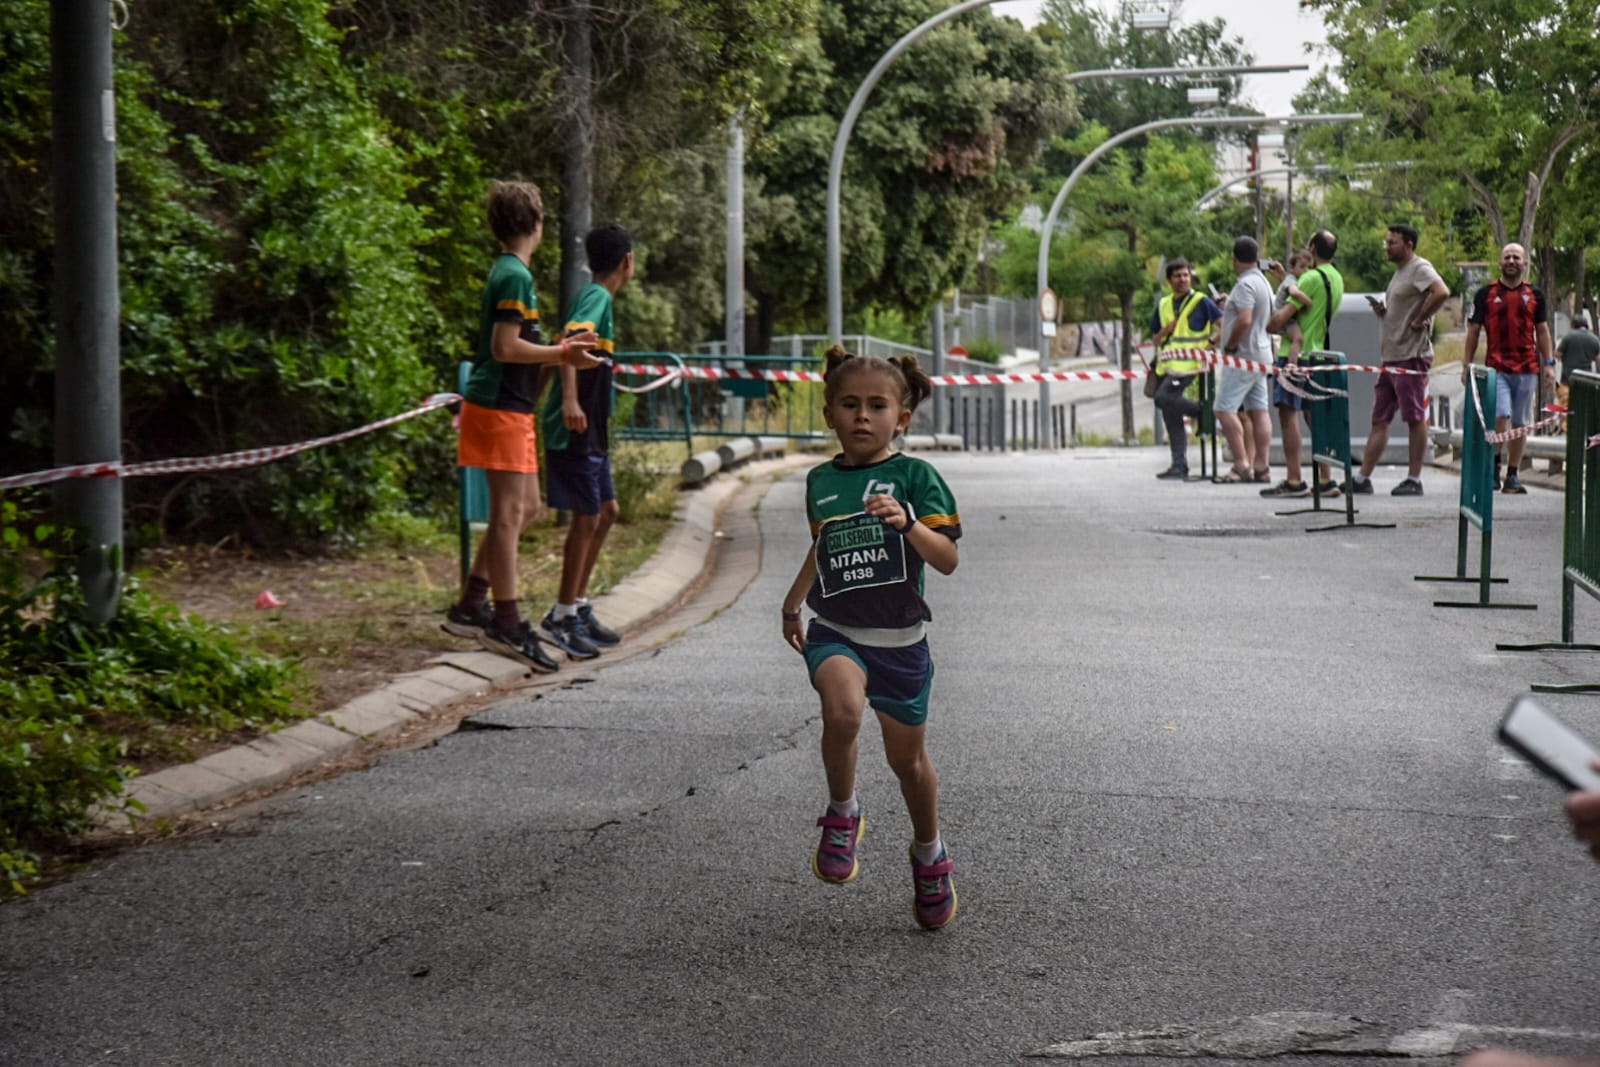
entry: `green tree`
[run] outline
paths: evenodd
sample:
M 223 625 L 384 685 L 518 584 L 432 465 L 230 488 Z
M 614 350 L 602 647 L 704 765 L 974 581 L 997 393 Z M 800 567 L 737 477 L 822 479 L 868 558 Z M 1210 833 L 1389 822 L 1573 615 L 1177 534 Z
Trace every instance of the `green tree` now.
M 1570 0 L 1514 0 L 1487 7 L 1461 0 L 1306 0 L 1306 6 L 1322 12 L 1350 105 L 1366 114 L 1374 127 L 1364 140 L 1351 139 L 1378 160 L 1410 159 L 1436 190 L 1432 199 L 1462 198 L 1484 213 L 1495 248 L 1510 241 L 1532 244 L 1542 195 L 1570 161 L 1573 147 L 1595 135 L 1600 102 L 1600 43 L 1594 35 L 1594 4 Z
M 1045 139 L 1066 127 L 1074 116 L 1060 55 L 1015 22 L 978 11 L 935 30 L 889 69 L 872 94 L 851 138 L 842 191 L 844 299 L 855 321 L 869 307 L 920 317 L 946 290 L 973 272 L 989 224 L 1009 217 L 1028 192 L 1023 177 Z M 840 119 L 866 73 L 897 40 L 941 8 L 935 0 L 832 0 L 822 5 L 816 33 L 796 42 L 794 67 L 771 85 L 765 128 L 752 144 L 750 171 L 763 193 L 756 208 L 765 231 L 749 245 L 751 289 L 763 327 L 813 325 L 822 312 L 825 296 L 825 198 L 829 158 Z

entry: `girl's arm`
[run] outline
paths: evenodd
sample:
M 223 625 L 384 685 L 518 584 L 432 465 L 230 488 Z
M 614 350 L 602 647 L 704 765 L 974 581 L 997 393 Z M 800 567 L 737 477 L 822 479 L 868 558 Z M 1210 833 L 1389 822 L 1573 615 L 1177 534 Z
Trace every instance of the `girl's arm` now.
M 800 610 L 810 589 L 816 578 L 815 544 L 806 553 L 802 565 L 783 602 L 782 610 L 783 616 L 782 631 L 785 641 L 798 652 L 804 653 L 804 638 L 800 617 Z
M 960 560 L 957 542 L 919 523 L 911 521 L 899 501 L 887 494 L 880 494 L 869 498 L 863 510 L 883 519 L 896 529 L 902 532 L 923 559 L 941 573 L 947 575 L 953 572 Z

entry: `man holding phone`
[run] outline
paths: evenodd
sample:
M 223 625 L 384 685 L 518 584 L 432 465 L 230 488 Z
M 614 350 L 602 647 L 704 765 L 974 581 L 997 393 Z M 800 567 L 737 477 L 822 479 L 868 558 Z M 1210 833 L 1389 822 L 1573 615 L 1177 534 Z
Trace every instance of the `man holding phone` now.
M 1384 242 L 1385 255 L 1397 268 L 1389 283 L 1383 300 L 1368 299 L 1380 321 L 1380 351 L 1383 367 L 1407 373 L 1380 373 L 1375 387 L 1372 422 L 1359 473 L 1353 474 L 1347 491 L 1369 495 L 1373 491 L 1370 476 L 1382 458 L 1390 436 L 1390 424 L 1397 413 L 1408 427 L 1408 476 L 1390 491 L 1393 496 L 1423 496 L 1420 474 L 1427 443 L 1428 372 L 1433 358 L 1431 335 L 1434 314 L 1450 296 L 1448 288 L 1430 261 L 1416 254 L 1419 232 L 1409 224 L 1397 223 L 1389 227 Z

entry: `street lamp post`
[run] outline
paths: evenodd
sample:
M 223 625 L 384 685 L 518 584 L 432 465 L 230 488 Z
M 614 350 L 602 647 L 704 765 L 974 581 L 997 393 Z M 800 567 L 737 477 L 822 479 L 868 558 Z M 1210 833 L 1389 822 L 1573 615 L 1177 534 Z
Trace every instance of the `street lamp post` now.
M 1323 115 L 1256 116 L 1214 116 L 1169 118 L 1142 124 L 1114 135 L 1090 152 L 1075 168 L 1062 185 L 1043 223 L 1037 269 L 1037 292 L 1042 296 L 1048 287 L 1049 252 L 1051 236 L 1062 209 L 1073 188 L 1092 166 L 1115 147 L 1144 134 L 1171 128 L 1207 128 L 1270 125 L 1303 125 L 1354 122 L 1365 117 L 1358 113 L 1336 113 Z M 1041 320 L 1036 334 L 1039 343 L 1041 372 L 1048 368 L 1048 340 Z M 1040 403 L 1042 415 L 1049 413 L 1049 382 L 1040 381 Z
M 1310 166 L 1287 166 L 1255 169 L 1239 175 L 1210 189 L 1195 202 L 1194 211 L 1203 210 L 1230 188 L 1245 182 L 1269 175 L 1290 173 L 1323 175 L 1351 171 L 1410 167 L 1412 161 L 1398 161 L 1391 163 L 1360 163 L 1341 166 L 1330 164 L 1318 164 Z
M 842 254 L 840 194 L 844 156 L 849 138 L 871 92 L 890 65 L 913 44 L 928 32 L 947 21 L 977 8 L 987 6 L 1000 0 L 966 0 L 929 18 L 899 39 L 877 62 L 859 86 L 840 123 L 830 159 L 826 208 L 826 233 L 828 332 L 830 340 L 839 341 L 843 337 Z M 1292 65 L 1176 67 L 1096 70 L 1075 72 L 1064 79 L 1068 83 L 1087 80 L 1152 79 L 1180 76 L 1204 76 L 1301 71 L 1308 69 L 1306 64 Z

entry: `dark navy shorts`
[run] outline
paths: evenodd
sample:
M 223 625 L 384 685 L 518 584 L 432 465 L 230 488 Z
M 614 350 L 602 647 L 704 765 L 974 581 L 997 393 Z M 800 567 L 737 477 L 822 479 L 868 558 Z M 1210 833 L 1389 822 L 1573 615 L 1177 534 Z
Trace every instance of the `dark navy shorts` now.
M 1272 403 L 1274 407 L 1286 407 L 1296 410 L 1303 410 L 1306 402 L 1303 397 L 1291 393 L 1284 389 L 1280 383 L 1282 376 L 1274 375 L 1271 389 L 1272 397 Z M 1281 369 L 1288 366 L 1290 361 L 1285 357 L 1277 357 L 1274 362 L 1275 367 Z M 1294 384 L 1303 390 L 1305 386 L 1298 381 Z
M 814 618 L 808 627 L 804 649 L 809 674 L 814 684 L 816 673 L 824 661 L 834 656 L 845 656 L 856 662 L 867 676 L 866 691 L 869 705 L 874 709 L 906 725 L 915 727 L 924 724 L 928 714 L 933 668 L 926 637 L 907 647 L 889 648 L 859 645 Z
M 546 496 L 549 507 L 582 515 L 599 515 L 603 502 L 616 499 L 608 456 L 576 454 L 562 451 L 549 451 L 545 456 Z

